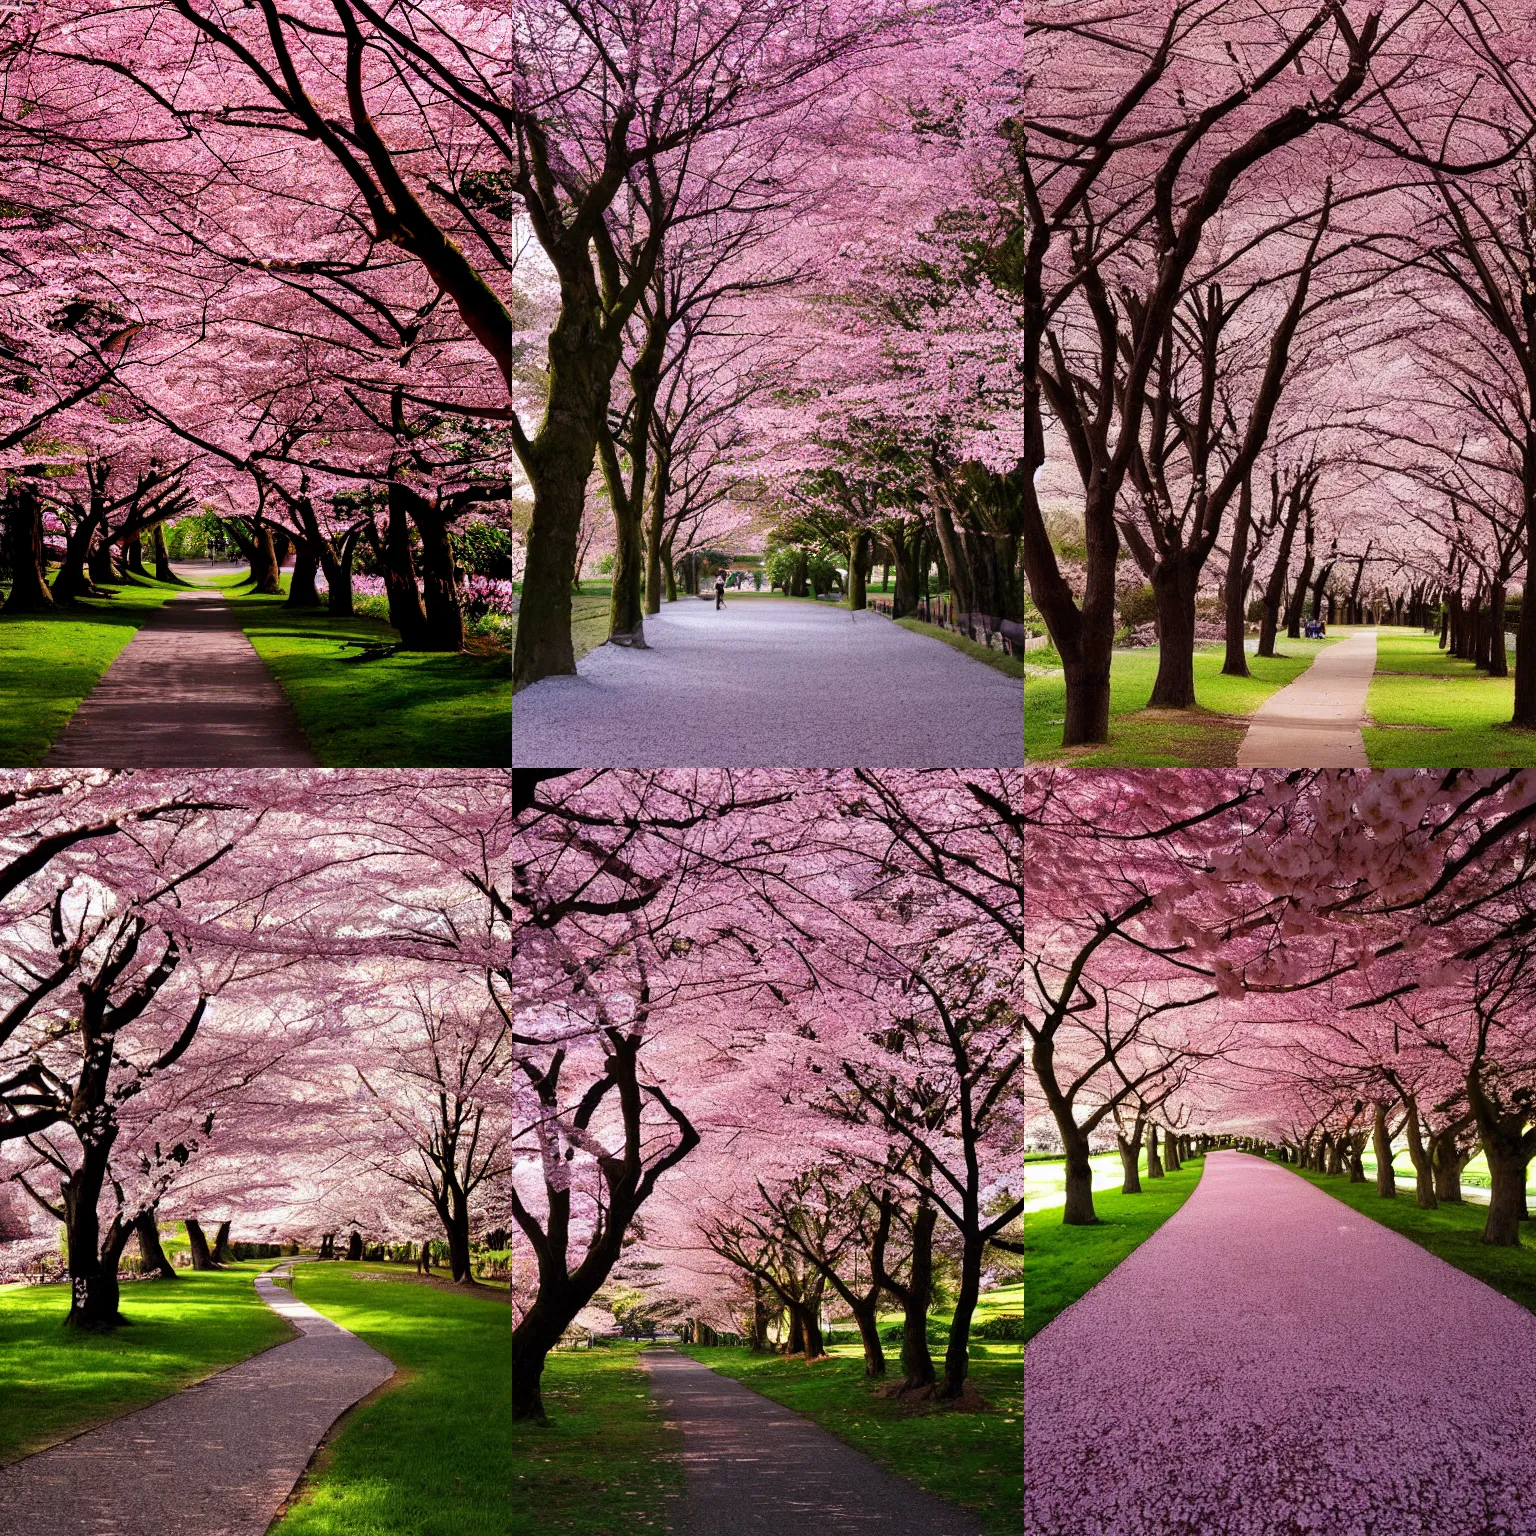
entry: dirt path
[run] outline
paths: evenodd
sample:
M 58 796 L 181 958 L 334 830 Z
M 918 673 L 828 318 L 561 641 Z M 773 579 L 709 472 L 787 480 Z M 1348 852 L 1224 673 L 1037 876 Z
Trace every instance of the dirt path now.
M 1037 1536 L 1524 1536 L 1536 1527 L 1536 1316 L 1273 1163 L 1225 1151 L 1208 1156 L 1201 1182 L 1186 1204 L 1113 1272 L 1033 1339 L 1025 1350 L 1025 1531 Z
M 686 1357 L 670 1351 L 648 1350 L 640 1355 L 656 1397 L 666 1404 L 669 1421 L 682 1431 L 686 1490 L 680 1536 L 840 1536 L 846 1532 L 885 1536 L 980 1536 L 980 1521 L 891 1474 L 801 1416 Z
M 198 588 L 167 601 L 115 659 L 54 742 L 44 766 L 159 767 L 311 767 L 317 763 L 287 699 L 241 629 L 222 593 Z
M 263 1277 L 254 1282 L 263 1299 L 300 1331 L 300 1336 L 171 1396 L 0 1470 L 0 1532 L 29 1536 L 164 1536 L 173 1531 L 201 1536 L 262 1536 L 308 1463 L 322 1436 L 345 1410 L 394 1375 L 390 1360 Z
M 1236 760 L 1239 767 L 1310 768 L 1364 768 L 1369 766 L 1361 731 L 1368 689 L 1376 665 L 1376 632 L 1372 630 L 1350 636 L 1320 651 L 1306 672 L 1266 700 L 1254 714 Z
M 728 596 L 723 612 L 695 598 L 680 599 L 644 621 L 648 650 L 600 646 L 578 662 L 578 676 L 546 679 L 518 693 L 513 700 L 513 762 L 516 767 L 680 766 L 883 767 L 1023 767 L 1023 684 L 933 638 L 912 633 L 871 611 L 853 613 L 828 605 Z

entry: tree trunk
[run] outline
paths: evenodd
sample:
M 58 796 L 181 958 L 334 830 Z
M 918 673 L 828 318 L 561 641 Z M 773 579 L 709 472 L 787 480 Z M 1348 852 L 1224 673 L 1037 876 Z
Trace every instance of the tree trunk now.
M 96 586 L 109 586 L 117 580 L 117 575 L 112 559 L 112 547 L 107 537 L 105 528 L 100 526 L 91 548 L 87 563 L 90 582 Z
M 154 1273 L 159 1279 L 177 1279 L 176 1272 L 165 1253 L 161 1243 L 155 1213 L 151 1211 L 142 1213 L 135 1219 L 134 1228 L 140 1250 L 142 1267 L 145 1273 Z
M 1501 1136 L 1483 1142 L 1483 1149 L 1489 1166 L 1491 1185 L 1488 1214 L 1481 1242 L 1496 1246 L 1519 1246 L 1519 1227 L 1525 1208 L 1525 1186 L 1528 1157 L 1520 1150 L 1518 1138 L 1510 1142 Z
M 1098 1219 L 1093 1205 L 1092 1192 L 1092 1173 L 1087 1139 L 1079 1132 L 1065 1141 L 1066 1149 L 1066 1198 L 1062 1224 L 1071 1225 L 1096 1224 Z
M 1170 1129 L 1164 1138 L 1164 1163 L 1168 1172 L 1179 1172 L 1182 1166 L 1177 1135 Z
M 1243 677 L 1251 675 L 1246 660 L 1246 607 L 1252 572 L 1248 560 L 1248 544 L 1252 523 L 1252 474 L 1243 476 L 1234 523 L 1224 592 L 1225 648 L 1222 674 Z
M 447 1241 L 450 1271 L 454 1282 L 469 1283 L 473 1280 L 468 1206 L 461 1194 L 454 1190 L 450 1198 L 437 1206 L 438 1213 L 443 1223 Z
M 1378 1100 L 1373 1107 L 1373 1148 L 1377 1162 L 1376 1183 L 1377 1194 L 1382 1198 L 1396 1198 L 1395 1175 L 1393 1170 L 1391 1137 L 1384 1105 Z
M 1517 632 L 1514 697 L 1512 723 L 1519 727 L 1536 730 L 1536 584 L 1528 578 L 1523 585 L 1520 618 Z M 1536 426 L 1528 426 L 1523 444 L 1522 461 L 1522 486 L 1525 533 L 1524 545 L 1527 551 L 1536 550 Z
M 857 1324 L 863 1352 L 865 1378 L 884 1379 L 887 1367 L 878 1325 L 878 1298 L 871 1298 L 867 1300 L 849 1299 L 848 1304 Z
M 319 563 L 313 541 L 306 539 L 295 543 L 295 560 L 290 580 L 289 593 L 284 605 L 288 608 L 313 608 L 321 605 L 317 584 L 317 576 Z
M 1165 1171 L 1159 1151 L 1158 1143 L 1159 1129 L 1154 1123 L 1147 1127 L 1147 1176 L 1151 1179 L 1165 1178 Z
M 347 1256 L 349 1261 L 357 1262 L 363 1260 L 363 1241 L 359 1232 L 354 1230 L 350 1233 Z
M 764 1353 L 768 1348 L 768 1329 L 770 1318 L 769 1308 L 763 1293 L 763 1286 L 760 1277 L 754 1274 L 751 1278 L 753 1299 L 750 1329 L 750 1348 L 753 1353 Z
M 14 487 L 5 500 L 5 533 L 8 565 L 11 573 L 11 586 L 1 612 L 9 614 L 52 611 L 56 606 L 45 577 L 46 564 L 41 505 L 33 488 L 24 482 Z
M 275 595 L 281 592 L 280 572 L 270 525 L 264 521 L 258 520 L 248 552 L 252 590 L 257 595 Z
M 162 523 L 157 523 L 153 529 L 152 536 L 155 566 L 155 580 L 166 584 L 185 585 L 172 569 Z
M 188 1219 L 183 1222 L 188 1238 L 193 1271 L 211 1271 L 215 1266 L 207 1240 L 199 1221 L 195 1219 Z
M 147 576 L 142 554 L 142 538 L 135 533 L 124 540 L 125 566 L 129 573 L 138 576 Z
M 541 1379 L 547 1355 L 559 1341 L 563 1328 L 557 1325 L 537 1298 L 512 1331 L 512 1417 L 514 1421 L 544 1422 L 546 1418 L 541 1396 Z
M 1509 673 L 1505 634 L 1506 588 L 1501 581 L 1491 588 L 1489 615 L 1490 634 L 1489 639 L 1488 672 L 1491 677 L 1507 677 Z
M 851 612 L 867 608 L 867 578 L 866 569 L 870 540 L 868 532 L 860 531 L 851 536 L 849 542 L 849 572 L 847 604 Z
M 1189 709 L 1194 707 L 1193 655 L 1195 643 L 1195 601 L 1200 569 L 1189 552 L 1181 551 L 1160 560 L 1151 578 L 1156 600 L 1159 647 L 1158 669 L 1148 708 Z
M 1406 1101 L 1407 1110 L 1406 1131 L 1407 1146 L 1416 1177 L 1416 1198 L 1418 1206 L 1425 1209 L 1435 1209 L 1439 1205 L 1434 1186 L 1434 1173 L 1430 1158 L 1422 1140 L 1416 1100 L 1410 1097 Z
M 1122 1164 L 1123 1175 L 1122 1194 L 1138 1194 L 1142 1192 L 1139 1174 L 1139 1145 L 1117 1133 L 1117 1145 Z
M 461 652 L 464 647 L 464 621 L 447 518 L 422 498 L 416 497 L 410 506 L 421 541 L 422 588 L 425 617 L 422 649 L 439 652 Z
M 969 1333 L 979 1292 L 982 1263 L 982 1243 L 971 1237 L 963 1245 L 961 1261 L 961 1275 L 946 1349 L 944 1379 L 938 1395 L 941 1400 L 954 1401 L 962 1395 L 968 1374 L 968 1353 Z
M 389 622 L 399 633 L 402 649 L 414 651 L 426 649 L 426 616 L 422 605 L 409 535 L 410 525 L 406 502 L 409 489 L 392 480 L 389 486 L 386 530 L 382 548 L 382 559 L 389 610 Z M 519 618 L 527 610 L 526 583 Z

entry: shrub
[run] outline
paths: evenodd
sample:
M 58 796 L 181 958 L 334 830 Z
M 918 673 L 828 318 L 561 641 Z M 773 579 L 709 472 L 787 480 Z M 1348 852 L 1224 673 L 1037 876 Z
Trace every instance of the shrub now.
M 1119 607 L 1122 627 L 1129 629 L 1155 622 L 1157 613 L 1155 594 L 1150 584 L 1143 584 L 1122 594 L 1119 601 Z
M 1022 1342 L 1025 1336 L 1024 1329 L 1024 1316 L 1020 1314 L 1004 1313 L 988 1318 L 974 1328 L 973 1332 L 975 1337 L 991 1341 L 1013 1341 Z

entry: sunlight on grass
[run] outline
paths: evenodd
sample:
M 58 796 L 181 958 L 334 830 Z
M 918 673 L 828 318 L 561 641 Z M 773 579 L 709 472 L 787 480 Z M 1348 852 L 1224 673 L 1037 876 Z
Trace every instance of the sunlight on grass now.
M 862 1353 L 857 1343 L 831 1346 L 829 1360 L 812 1363 L 776 1355 L 755 1355 L 741 1348 L 687 1348 L 683 1352 L 797 1412 L 896 1473 L 945 1499 L 980 1513 L 989 1536 L 1017 1536 L 1022 1496 L 1022 1343 L 975 1342 L 969 1377 L 989 1406 L 983 1413 L 956 1412 L 939 1405 L 917 1408 L 897 1398 L 879 1398 L 863 1374 Z M 1000 1312 L 1020 1312 L 1023 1306 L 1022 1285 L 1013 1285 L 982 1296 L 977 1320 Z M 888 1346 L 888 1369 L 899 1381 L 899 1345 Z M 934 1341 L 935 1361 L 942 1362 L 943 1345 Z
M 301 1485 L 296 1503 L 273 1530 L 284 1536 L 508 1536 L 518 1500 L 510 1470 L 510 1316 L 504 1294 L 452 1291 L 406 1280 L 359 1281 L 358 1273 L 392 1273 L 385 1266 L 325 1263 L 296 1265 L 294 1294 L 392 1359 L 405 1378 L 349 1412 Z
M 1061 675 L 1025 677 L 1026 757 L 1033 761 L 1068 761 L 1077 766 L 1232 766 L 1246 728 L 1246 720 L 1268 697 L 1306 671 L 1319 651 L 1343 637 L 1346 631 L 1336 631 L 1324 640 L 1280 640 L 1276 658 L 1247 657 L 1252 677 L 1238 679 L 1221 674 L 1225 648 L 1215 644 L 1198 650 L 1193 658 L 1197 709 L 1191 712 L 1145 711 L 1157 675 L 1158 648 L 1114 652 L 1112 665 L 1110 741 L 1104 746 L 1066 750 L 1061 747 L 1066 685 Z M 1038 653 L 1031 653 L 1030 665 L 1039 665 Z
M 139 1281 L 123 1286 L 122 1310 L 129 1322 L 111 1334 L 78 1334 L 63 1327 L 70 1296 L 64 1285 L 9 1288 L 0 1294 L 0 1462 L 49 1445 L 77 1430 L 154 1401 L 292 1336 L 292 1330 L 256 1296 L 251 1278 L 274 1261 L 239 1264 L 219 1272 L 181 1272 L 175 1281 Z
M 108 599 L 88 599 L 41 616 L 0 616 L 0 766 L 30 766 L 39 763 L 58 734 L 110 664 L 163 603 L 186 589 L 147 580 L 120 583 L 116 596 Z
M 1065 1226 L 1059 1203 L 1025 1212 L 1025 1286 L 1024 1307 L 1026 1340 L 1094 1286 L 1176 1212 L 1194 1190 L 1203 1167 L 1203 1159 L 1186 1160 L 1180 1171 L 1154 1181 L 1146 1178 L 1143 1158 L 1143 1194 L 1119 1194 L 1120 1177 L 1095 1179 L 1094 1206 L 1100 1221 L 1092 1226 Z
M 1377 669 L 1368 693 L 1367 714 L 1374 723 L 1362 732 L 1372 767 L 1494 767 L 1536 765 L 1536 732 L 1516 731 L 1509 724 L 1513 706 L 1513 677 L 1490 678 L 1470 662 L 1450 656 L 1438 646 L 1437 635 L 1415 630 L 1383 630 L 1378 640 Z

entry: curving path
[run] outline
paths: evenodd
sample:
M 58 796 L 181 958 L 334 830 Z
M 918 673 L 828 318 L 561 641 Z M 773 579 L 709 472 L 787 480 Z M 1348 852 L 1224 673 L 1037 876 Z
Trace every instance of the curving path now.
M 1354 634 L 1320 651 L 1306 672 L 1268 698 L 1254 714 L 1236 759 L 1238 767 L 1307 768 L 1365 768 L 1369 766 L 1361 730 L 1370 681 L 1376 665 L 1376 630 Z
M 644 621 L 648 650 L 602 645 L 578 663 L 578 676 L 546 679 L 518 693 L 513 699 L 513 763 L 517 767 L 655 766 L 916 767 L 1023 767 L 1023 684 L 943 643 L 905 630 L 880 615 L 806 603 L 728 596 L 723 612 L 696 598 L 680 599 Z
M 199 587 L 168 600 L 135 635 L 80 704 L 44 759 L 44 766 L 167 767 L 312 767 L 317 763 L 285 695 L 255 651 L 220 591 Z
M 1226 1151 L 1208 1155 L 1200 1185 L 1178 1213 L 1093 1289 L 1033 1339 L 1025 1350 L 1025 1524 L 1030 1536 L 1526 1536 L 1536 1530 L 1536 1315 L 1328 1196 L 1277 1164 Z
M 680 1536 L 841 1536 L 851 1532 L 876 1536 L 981 1536 L 977 1519 L 897 1477 L 804 1418 L 699 1363 L 672 1351 L 646 1350 L 640 1358 L 651 1379 L 652 1393 L 667 1406 L 668 1422 L 682 1431 L 686 1487 Z
M 208 1536 L 263 1536 L 324 1435 L 343 1412 L 394 1375 L 393 1362 L 262 1276 L 255 1283 L 264 1300 L 300 1331 L 300 1336 L 157 1402 L 0 1470 L 0 1532 L 40 1536 L 164 1536 L 173 1531 Z

